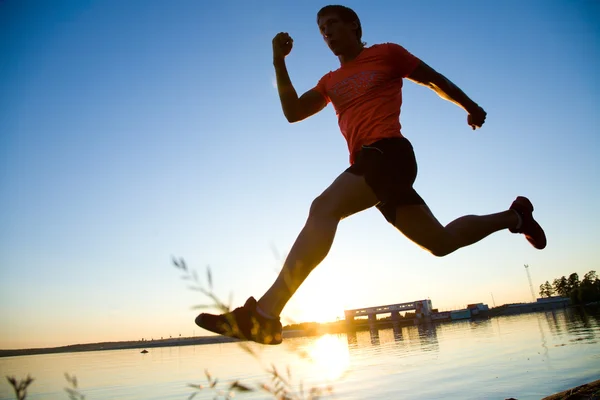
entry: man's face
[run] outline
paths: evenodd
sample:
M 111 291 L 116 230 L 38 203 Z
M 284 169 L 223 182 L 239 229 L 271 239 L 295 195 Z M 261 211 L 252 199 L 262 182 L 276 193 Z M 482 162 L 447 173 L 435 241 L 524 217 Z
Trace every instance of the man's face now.
M 325 41 L 328 46 L 336 56 L 343 54 L 345 50 L 351 46 L 357 40 L 355 31 L 358 25 L 354 22 L 343 22 L 335 13 L 322 15 L 317 22 L 321 33 Z

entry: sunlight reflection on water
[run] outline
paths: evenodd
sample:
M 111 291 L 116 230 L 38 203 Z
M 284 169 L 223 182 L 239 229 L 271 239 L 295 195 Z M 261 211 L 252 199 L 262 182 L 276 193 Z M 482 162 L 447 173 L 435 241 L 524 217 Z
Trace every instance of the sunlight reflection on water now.
M 315 365 L 313 373 L 324 378 L 329 381 L 339 379 L 348 369 L 350 361 L 348 346 L 344 336 L 325 335 L 310 343 L 308 352 Z

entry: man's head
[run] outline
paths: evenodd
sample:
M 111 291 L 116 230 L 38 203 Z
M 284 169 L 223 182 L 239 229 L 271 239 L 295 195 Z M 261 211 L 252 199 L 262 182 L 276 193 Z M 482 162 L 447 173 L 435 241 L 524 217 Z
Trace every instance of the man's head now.
M 334 54 L 338 56 L 343 54 L 350 49 L 354 49 L 357 45 L 362 46 L 366 45 L 361 41 L 362 35 L 362 30 L 360 21 L 356 13 L 350 8 L 340 5 L 329 5 L 322 8 L 317 14 L 317 23 L 325 41 Z

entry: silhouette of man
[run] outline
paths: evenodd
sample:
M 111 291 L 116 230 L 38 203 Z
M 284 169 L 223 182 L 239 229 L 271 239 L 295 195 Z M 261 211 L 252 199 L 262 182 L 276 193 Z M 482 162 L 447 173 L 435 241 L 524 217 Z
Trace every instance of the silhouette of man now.
M 273 40 L 273 61 L 283 113 L 290 123 L 301 121 L 319 112 L 330 102 L 334 105 L 341 132 L 348 144 L 350 166 L 335 179 L 331 185 L 312 202 L 306 223 L 292 247 L 279 275 L 271 287 L 258 301 L 251 296 L 243 306 L 222 315 L 202 313 L 196 317 L 196 324 L 212 332 L 265 344 L 279 344 L 282 340 L 282 328 L 279 317 L 286 304 L 314 268 L 325 258 L 331 247 L 339 222 L 345 218 L 374 206 L 406 237 L 433 255 L 441 257 L 474 243 L 497 231 L 506 229 L 521 234 L 538 250 L 546 246 L 545 232 L 533 218 L 533 204 L 525 197 L 518 196 L 507 210 L 484 216 L 469 215 L 461 217 L 444 226 L 437 220 L 413 186 L 417 173 L 417 165 L 411 142 L 401 134 L 400 115 L 403 79 L 408 79 L 431 89 L 444 99 L 452 102 L 466 111 L 468 125 L 473 129 L 480 128 L 485 122 L 486 112 L 453 83 L 398 44 L 386 43 L 369 46 L 362 42 L 362 30 L 359 18 L 349 7 L 324 6 L 317 14 L 317 24 L 325 42 L 340 62 L 340 68 L 324 75 L 313 88 L 299 97 L 288 74 L 284 58 L 292 51 L 293 41 L 288 33 L 278 33 Z

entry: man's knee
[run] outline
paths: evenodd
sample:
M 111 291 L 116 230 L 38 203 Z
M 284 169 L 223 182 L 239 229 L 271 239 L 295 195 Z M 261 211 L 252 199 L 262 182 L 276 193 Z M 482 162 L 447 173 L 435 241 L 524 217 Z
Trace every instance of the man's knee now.
M 341 216 L 334 198 L 329 195 L 324 193 L 315 198 L 310 206 L 309 217 L 328 218 L 334 218 L 341 219 Z
M 433 236 L 423 237 L 420 241 L 415 240 L 417 243 L 419 245 L 434 256 L 439 257 L 443 257 L 453 252 L 457 249 L 456 242 L 452 236 L 446 232 L 444 232 Z
M 443 234 L 437 235 L 437 237 L 433 240 L 428 241 L 427 250 L 433 255 L 437 257 L 443 257 L 453 252 L 458 248 L 456 239 L 453 235 L 446 231 L 444 231 Z
M 445 243 L 436 243 L 428 247 L 427 250 L 433 255 L 437 257 L 443 257 L 453 252 L 456 248 L 449 245 Z

